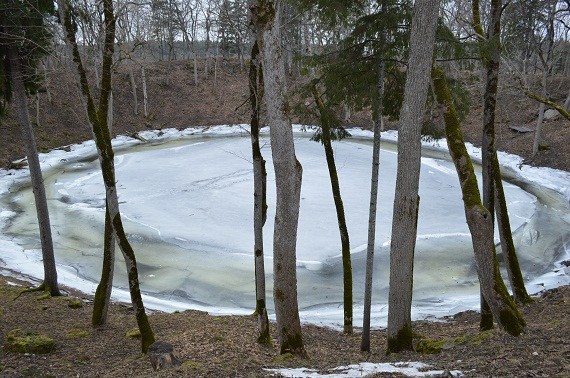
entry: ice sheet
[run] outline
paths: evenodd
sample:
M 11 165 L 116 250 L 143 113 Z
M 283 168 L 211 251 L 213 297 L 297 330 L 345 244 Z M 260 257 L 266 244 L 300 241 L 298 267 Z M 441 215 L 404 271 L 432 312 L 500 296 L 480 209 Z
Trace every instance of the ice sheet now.
M 125 226 L 136 252 L 147 306 L 168 310 L 194 308 L 222 313 L 248 313 L 254 308 L 251 151 L 246 127 L 236 126 L 140 133 L 149 143 L 123 137 L 115 140 L 118 187 Z M 446 143 L 441 141 L 422 157 L 417 251 L 415 265 L 414 318 L 446 315 L 478 307 L 478 287 L 459 186 L 452 163 L 438 158 Z M 45 173 L 61 282 L 92 292 L 100 270 L 104 193 L 93 144 L 88 142 L 71 147 L 71 152 L 57 151 L 41 156 Z M 296 127 L 296 152 L 304 168 L 297 257 L 298 261 L 299 298 L 302 320 L 335 327 L 342 323 L 342 273 L 338 228 L 322 146 L 309 140 L 310 133 Z M 501 160 L 511 175 L 532 194 L 511 183 L 505 186 L 512 224 L 525 277 L 535 292 L 569 282 L 567 269 L 556 262 L 567 258 L 570 229 L 568 222 L 569 175 L 565 172 L 517 167 L 521 160 L 502 153 Z M 370 177 L 371 133 L 352 129 L 354 139 L 333 144 L 350 235 L 353 259 L 356 326 L 361 320 Z M 0 260 L 0 265 L 36 277 L 42 276 L 36 223 L 31 190 L 18 188 L 28 177 L 21 171 L 0 171 Z M 374 294 L 373 327 L 385 325 L 390 225 L 395 182 L 396 150 L 391 143 L 382 143 Z M 271 257 L 275 191 L 269 142 L 265 137 L 262 150 L 267 161 L 269 214 L 265 230 L 266 269 L 268 274 L 268 297 L 271 293 Z M 129 301 L 123 264 L 118 261 L 115 299 Z M 387 134 L 385 139 L 394 140 L 396 134 Z M 470 147 L 476 158 L 478 151 Z

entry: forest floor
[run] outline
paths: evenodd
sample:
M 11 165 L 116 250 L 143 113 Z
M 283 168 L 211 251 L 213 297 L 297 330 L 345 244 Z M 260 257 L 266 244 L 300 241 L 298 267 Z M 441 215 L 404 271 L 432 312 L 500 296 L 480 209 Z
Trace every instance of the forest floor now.
M 309 367 L 324 372 L 334 367 L 361 362 L 421 361 L 431 365 L 430 369 L 459 370 L 470 377 L 499 377 L 570 377 L 570 286 L 544 292 L 534 303 L 520 307 L 528 323 L 525 333 L 515 339 L 499 330 L 479 333 L 477 313 L 467 312 L 436 322 L 418 321 L 413 326 L 418 337 L 441 341 L 442 351 L 437 354 L 402 353 L 385 355 L 386 339 L 384 330 L 373 331 L 371 342 L 371 353 L 360 352 L 360 333 L 345 335 L 336 331 L 311 325 L 303 325 L 303 335 L 309 359 L 279 356 L 274 323 L 271 330 L 273 345 L 265 346 L 256 343 L 256 322 L 254 316 L 211 316 L 202 312 L 192 311 L 170 314 L 155 312 L 150 315 L 150 322 L 158 339 L 172 344 L 183 364 L 177 368 L 154 372 L 147 357 L 140 352 L 140 340 L 126 335 L 137 326 L 131 306 L 116 303 L 111 306 L 108 325 L 97 329 L 91 326 L 92 297 L 66 288 L 68 296 L 41 300 L 38 293 L 17 294 L 30 282 L 7 276 L 0 276 L 0 345 L 5 345 L 8 332 L 15 329 L 49 336 L 55 340 L 55 347 L 50 354 L 21 354 L 0 350 L 0 376 L 5 377 L 114 377 L 137 376 L 246 377 L 265 377 L 271 374 L 263 368 L 290 367 Z M 199 84 L 194 84 L 191 62 L 177 62 L 170 64 L 153 64 L 146 67 L 149 107 L 149 115 L 143 117 L 140 72 L 138 78 L 139 115 L 134 115 L 127 67 L 118 67 L 114 83 L 115 119 L 113 129 L 114 134 L 130 135 L 141 130 L 248 122 L 246 72 L 235 63 L 221 62 L 215 85 L 212 73 L 206 78 L 201 70 Z M 518 95 L 514 88 L 504 85 L 499 96 L 497 132 L 497 149 L 521 155 L 527 164 L 570 171 L 570 123 L 560 118 L 545 122 L 542 136 L 545 149 L 531 158 L 533 134 L 513 132 L 508 126 L 534 127 L 538 104 Z M 48 91 L 40 95 L 39 119 L 35 128 L 39 149 L 44 151 L 91 138 L 77 90 L 66 70 L 52 69 L 47 88 L 52 102 L 47 101 Z M 19 129 L 13 118 L 9 117 L 0 124 L 3 143 L 0 149 L 0 168 L 14 167 L 12 162 L 24 156 Z M 481 132 L 481 106 L 476 101 L 463 127 L 466 140 L 478 146 Z M 564 96 L 570 83 L 570 78 L 562 78 L 556 84 L 555 98 Z M 351 124 L 365 128 L 371 127 L 367 114 L 355 114 Z M 81 308 L 72 308 L 70 298 L 80 298 Z M 30 110 L 35 120 L 36 110 L 34 105 Z

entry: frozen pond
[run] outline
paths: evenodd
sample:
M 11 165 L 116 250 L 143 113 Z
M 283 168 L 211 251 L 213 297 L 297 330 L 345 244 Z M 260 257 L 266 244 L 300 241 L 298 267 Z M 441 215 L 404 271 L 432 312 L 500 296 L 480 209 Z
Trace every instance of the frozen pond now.
M 117 180 L 125 228 L 137 255 L 141 282 L 149 306 L 168 309 L 195 308 L 221 312 L 252 313 L 255 303 L 253 268 L 253 182 L 249 136 L 196 135 L 173 141 L 140 144 L 123 149 L 116 154 Z M 418 237 L 415 265 L 414 312 L 416 317 L 437 316 L 477 307 L 479 292 L 470 237 L 465 220 L 459 185 L 452 162 L 440 158 L 441 153 L 426 153 L 422 159 Z M 333 325 L 342 324 L 342 272 L 339 235 L 329 178 L 322 146 L 309 140 L 310 134 L 297 133 L 295 142 L 297 155 L 303 167 L 302 197 L 297 251 L 299 300 L 302 320 Z M 75 154 L 67 163 L 49 171 L 45 178 L 58 265 L 67 284 L 91 291 L 100 274 L 104 209 L 104 189 L 98 163 L 91 150 L 90 154 Z M 525 278 L 531 285 L 531 292 L 539 291 L 542 285 L 569 279 L 557 262 L 566 259 L 570 238 L 569 212 L 563 200 L 546 201 L 534 187 L 534 195 L 516 185 L 504 182 L 512 226 Z M 361 325 L 366 250 L 372 144 L 369 139 L 355 138 L 333 144 L 350 235 L 354 274 L 355 326 Z M 3 228 L 0 242 L 0 265 L 23 273 L 34 264 L 39 265 L 39 240 L 30 187 L 13 188 L 0 197 Z M 373 326 L 381 326 L 385 323 L 392 209 L 397 155 L 394 145 L 384 143 L 381 155 L 379 202 L 373 304 Z M 265 137 L 263 151 L 268 167 L 268 219 L 264 230 L 266 260 L 268 305 L 272 308 L 272 239 L 275 192 L 269 141 Z M 125 269 L 118 252 L 115 298 L 127 300 Z M 2 243 L 17 244 L 20 250 L 8 252 Z M 34 271 L 41 277 L 41 266 Z

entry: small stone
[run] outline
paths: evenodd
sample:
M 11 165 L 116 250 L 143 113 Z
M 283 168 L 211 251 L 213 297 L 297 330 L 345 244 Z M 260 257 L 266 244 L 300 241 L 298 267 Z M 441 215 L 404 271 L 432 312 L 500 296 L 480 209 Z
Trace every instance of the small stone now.
M 147 353 L 152 366 L 155 371 L 163 369 L 182 365 L 181 362 L 173 353 L 174 349 L 172 345 L 161 341 L 158 341 L 150 345 Z

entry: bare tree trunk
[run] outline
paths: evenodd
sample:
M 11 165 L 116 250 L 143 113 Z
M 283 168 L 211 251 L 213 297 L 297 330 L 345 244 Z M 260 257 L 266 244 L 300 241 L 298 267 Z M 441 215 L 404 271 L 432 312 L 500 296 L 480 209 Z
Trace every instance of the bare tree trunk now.
M 411 30 L 408 67 L 403 102 L 401 110 L 398 143 L 398 163 L 391 238 L 389 304 L 387 334 L 388 340 L 387 353 L 413 349 L 412 340 L 411 311 L 413 280 L 413 267 L 419 205 L 419 184 L 421 149 L 421 130 L 430 79 L 430 70 L 432 62 L 437 18 L 439 11 L 439 0 L 415 0 Z
M 371 319 L 372 285 L 375 244 L 377 209 L 378 187 L 380 159 L 380 150 L 382 121 L 384 93 L 385 60 L 380 56 L 378 66 L 378 80 L 377 85 L 378 99 L 378 103 L 375 111 L 376 115 L 374 122 L 373 150 L 372 163 L 371 183 L 368 228 L 367 251 L 365 281 L 364 309 L 363 314 L 363 325 L 361 345 L 361 351 L 370 351 L 370 323 Z
M 198 63 L 197 54 L 198 53 L 194 52 L 193 62 L 194 66 L 194 83 L 197 87 L 198 83 Z
M 38 156 L 37 148 L 28 112 L 23 74 L 19 57 L 15 47 L 9 47 L 7 50 L 11 73 L 14 97 L 17 113 L 18 120 L 20 124 L 24 143 L 26 148 L 26 152 L 34 196 L 37 215 L 38 220 L 44 270 L 44 280 L 41 287 L 52 296 L 57 296 L 61 295 L 58 287 L 57 274 L 50 223 L 49 213 L 42 174 L 41 168 Z
M 138 115 L 138 102 L 137 91 L 137 87 L 134 74 L 134 70 L 131 66 L 129 69 L 129 76 L 133 98 L 133 110 L 135 115 Z
M 113 110 L 113 106 L 114 100 L 113 93 L 111 90 L 109 93 L 108 107 L 107 112 L 107 126 L 109 130 L 110 135 L 112 135 L 113 125 L 113 114 L 114 116 Z
M 36 92 L 35 96 L 35 100 L 36 120 L 36 126 L 39 127 L 40 127 L 40 98 L 39 93 Z
M 49 82 L 50 82 L 48 74 L 47 67 L 49 60 L 50 59 L 46 59 L 45 63 L 42 64 L 42 65 L 44 72 L 44 76 L 46 92 L 48 103 L 51 104 L 52 102 L 52 100 L 50 86 Z M 569 94 L 569 100 L 570 98 L 570 92 Z
M 142 82 L 143 98 L 143 102 L 144 116 L 148 118 L 148 99 L 146 81 L 146 74 L 144 66 L 141 66 L 141 76 Z
M 219 58 L 218 55 L 218 47 L 216 47 L 216 54 L 214 60 L 214 74 L 213 87 L 213 91 L 215 92 L 217 88 L 218 67 Z
M 115 32 L 115 20 L 113 12 L 112 0 L 103 0 L 105 29 L 105 40 L 103 52 L 103 61 L 98 109 L 95 105 L 87 79 L 87 75 L 81 58 L 75 37 L 74 28 L 72 23 L 70 10 L 64 0 L 58 0 L 58 7 L 66 35 L 67 42 L 71 50 L 79 78 L 82 93 L 86 101 L 88 118 L 91 125 L 98 153 L 105 187 L 107 208 L 114 233 L 124 257 L 127 271 L 131 300 L 141 336 L 141 350 L 146 353 L 150 345 L 155 342 L 154 334 L 148 321 L 141 295 L 138 278 L 138 272 L 135 255 L 124 231 L 119 209 L 119 203 L 117 191 L 114 164 L 114 153 L 112 147 L 110 134 L 107 123 L 111 85 L 111 79 Z
M 331 110 L 327 109 L 320 96 L 314 83 L 312 89 L 313 97 L 319 110 L 322 135 L 322 142 L 324 147 L 336 212 L 341 242 L 341 252 L 343 267 L 343 294 L 344 322 L 343 329 L 345 334 L 351 334 L 353 331 L 353 287 L 352 268 L 350 250 L 350 244 L 343 202 L 340 190 L 338 175 L 334 158 L 334 152 L 332 148 L 331 133 L 333 118 Z
M 266 199 L 266 186 L 267 176 L 265 164 L 266 163 L 261 153 L 259 138 L 261 102 L 263 97 L 263 81 L 262 68 L 259 53 L 259 46 L 257 36 L 252 48 L 250 65 L 249 78 L 250 103 L 252 111 L 251 124 L 251 135 L 254 181 L 254 248 L 255 270 L 256 296 L 256 312 L 258 319 L 258 342 L 265 344 L 270 344 L 271 340 L 269 330 L 269 324 L 266 303 L 266 294 L 263 237 L 263 229 L 266 219 L 267 202 Z
M 532 155 L 535 156 L 539 150 L 540 146 L 541 138 L 542 127 L 544 118 L 545 109 L 545 105 L 542 101 L 539 105 L 538 116 L 536 124 L 533 146 Z M 547 72 L 544 69 L 542 76 L 542 87 L 543 91 L 542 93 L 542 97 L 547 98 L 546 87 Z
M 480 285 L 483 295 L 495 318 L 510 335 L 518 336 L 524 329 L 526 324 L 522 316 L 511 298 L 501 277 L 497 261 L 494 257 L 495 253 L 494 239 L 493 235 L 494 229 L 489 212 L 482 204 L 476 176 L 468 153 L 465 147 L 464 139 L 460 129 L 452 99 L 448 89 L 444 73 L 440 68 L 434 68 L 432 74 L 437 100 L 444 112 L 445 128 L 449 150 L 457 171 L 462 191 L 466 218 L 471 234 Z
M 274 299 L 279 342 L 281 354 L 290 353 L 301 356 L 306 356 L 300 324 L 297 296 L 296 247 L 302 173 L 302 166 L 296 158 L 292 129 L 288 113 L 289 106 L 286 97 L 287 93 L 284 50 L 281 45 L 281 24 L 282 1 L 269 2 L 262 0 L 252 5 L 253 24 L 262 30 L 263 35 L 261 52 L 264 72 L 264 84 L 271 143 L 276 185 L 276 209 L 273 246 L 274 260 Z

